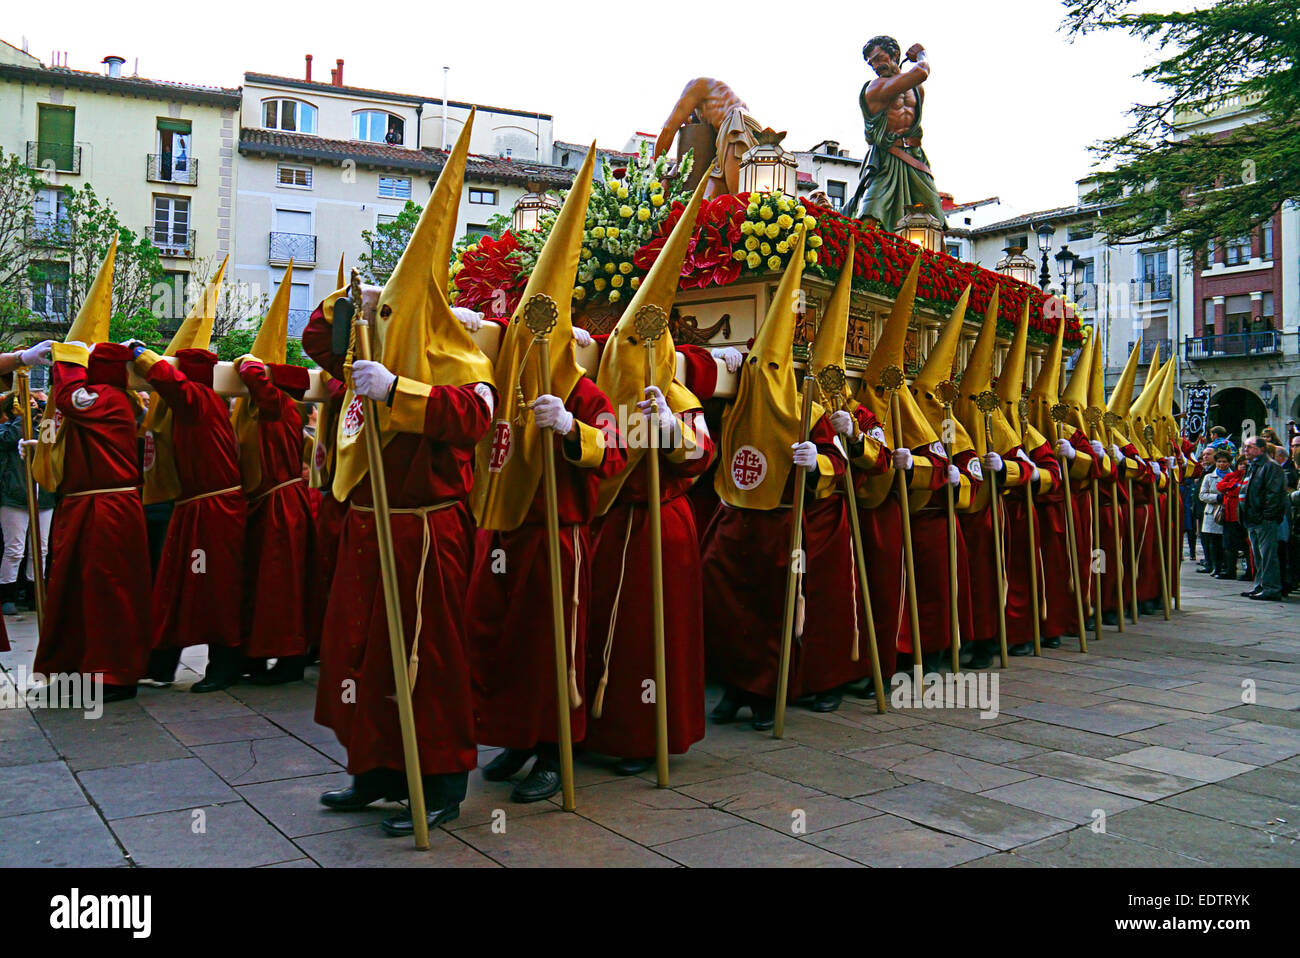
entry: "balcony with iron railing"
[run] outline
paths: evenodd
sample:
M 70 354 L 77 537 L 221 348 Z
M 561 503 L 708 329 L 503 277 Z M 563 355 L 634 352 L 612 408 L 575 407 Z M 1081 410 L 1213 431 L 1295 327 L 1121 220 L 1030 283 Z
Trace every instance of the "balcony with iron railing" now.
M 146 158 L 146 177 L 149 182 L 167 183 L 192 186 L 197 185 L 197 175 L 198 161 L 191 157 L 177 158 L 170 154 L 149 154 Z
M 68 245 L 70 241 L 71 225 L 67 217 L 59 217 L 36 215 L 26 229 L 26 236 L 28 243 L 38 246 L 55 247 L 63 247 Z
M 27 141 L 27 166 L 33 169 L 77 175 L 81 172 L 82 147 L 67 143 L 47 141 Z
M 1143 337 L 1139 354 L 1140 363 L 1146 364 L 1150 363 L 1158 347 L 1162 360 L 1166 360 L 1171 355 L 1173 346 L 1172 340 L 1167 338 Z M 1127 347 L 1130 355 L 1136 343 L 1130 342 Z
M 1236 358 L 1280 354 L 1282 350 L 1282 333 L 1276 329 L 1259 331 L 1231 333 L 1221 335 L 1191 336 L 1185 338 L 1185 359 L 1190 362 L 1213 359 Z
M 304 234 L 277 232 L 270 232 L 269 237 L 269 264 L 274 265 L 286 265 L 291 258 L 297 266 L 315 266 L 317 239 L 314 234 Z
M 150 240 L 163 257 L 193 259 L 195 254 L 195 238 L 196 234 L 194 230 L 180 230 L 169 228 L 150 227 L 147 232 Z
M 1170 274 L 1165 273 L 1146 276 L 1131 282 L 1131 295 L 1134 301 L 1143 302 L 1167 300 L 1171 298 L 1172 290 L 1172 278 Z

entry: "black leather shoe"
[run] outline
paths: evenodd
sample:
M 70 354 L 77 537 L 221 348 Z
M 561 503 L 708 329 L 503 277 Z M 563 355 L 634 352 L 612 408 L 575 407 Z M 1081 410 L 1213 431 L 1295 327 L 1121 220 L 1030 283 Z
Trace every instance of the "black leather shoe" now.
M 1257 586 L 1256 588 L 1249 591 L 1240 593 L 1240 596 L 1250 598 L 1261 593 L 1263 590 Z
M 101 703 L 109 703 L 128 700 L 136 698 L 137 692 L 136 686 L 126 686 L 112 685 L 104 684 Z
M 408 837 L 412 835 L 414 831 L 412 814 L 409 809 L 396 816 L 382 821 L 379 826 L 388 834 L 393 836 Z M 428 828 L 433 829 L 442 824 L 455 820 L 459 815 L 460 803 L 451 803 L 441 808 L 426 810 L 426 819 Z
M 306 663 L 305 657 L 286 657 L 278 660 L 275 666 L 268 670 L 255 671 L 251 678 L 251 683 L 258 686 L 272 686 L 302 680 Z
M 652 757 L 648 758 L 625 758 L 616 763 L 613 767 L 615 772 L 620 775 L 629 776 L 639 774 L 654 766 L 656 759 Z
M 403 773 L 381 774 L 372 772 L 354 777 L 351 785 L 343 789 L 328 791 L 320 795 L 320 802 L 327 807 L 339 811 L 359 811 L 378 800 L 395 801 L 406 801 L 408 796 Z
M 485 780 L 494 782 L 505 781 L 520 771 L 534 754 L 534 749 L 515 749 L 507 748 L 484 767 L 483 776 Z
M 1009 655 L 1013 657 L 1021 657 L 1033 655 L 1033 646 L 1031 642 L 1014 645 L 1009 648 Z
M 1119 621 L 1115 612 L 1110 611 L 1102 613 L 1102 623 L 1106 626 L 1116 626 Z
M 1211 568 L 1203 566 L 1198 566 L 1195 570 L 1196 573 L 1204 574 L 1213 572 Z
M 1257 593 L 1250 593 L 1247 597 L 1253 600 L 1278 602 L 1276 601 L 1282 601 L 1282 596 L 1278 593 L 1267 593 L 1262 591 Z
M 1040 645 L 1043 648 L 1047 648 L 1056 649 L 1060 647 L 1061 643 L 1060 637 L 1041 638 Z
M 541 762 L 537 762 L 525 779 L 514 787 L 511 794 L 511 801 L 518 803 L 531 803 L 544 800 L 559 792 L 561 788 L 561 778 L 558 770 L 543 766 Z
M 971 670 L 980 670 L 988 668 L 995 662 L 995 654 L 989 643 L 980 642 L 976 646 L 975 650 L 966 667 Z
M 757 731 L 764 731 L 771 730 L 774 726 L 774 718 L 775 708 L 773 700 L 765 699 L 755 699 L 750 706 L 753 716 L 751 727 Z
M 711 720 L 718 724 L 727 724 L 734 720 L 739 710 L 745 703 L 745 696 L 739 688 L 729 687 L 725 690 L 722 698 L 710 713 Z
M 204 693 L 220 691 L 235 685 L 239 680 L 238 676 L 217 673 L 207 675 L 191 687 L 190 691 L 196 693 Z
M 838 690 L 823 692 L 816 695 L 812 704 L 809 709 L 816 713 L 828 713 L 836 711 L 840 707 L 842 700 L 842 695 Z

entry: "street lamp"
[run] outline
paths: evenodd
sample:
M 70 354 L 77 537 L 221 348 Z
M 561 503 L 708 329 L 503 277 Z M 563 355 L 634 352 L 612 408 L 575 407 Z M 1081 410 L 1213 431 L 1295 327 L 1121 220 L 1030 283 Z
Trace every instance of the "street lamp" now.
M 1054 234 L 1054 229 L 1051 223 L 1045 221 L 1036 228 L 1039 248 L 1042 254 L 1041 267 L 1039 278 L 1040 289 L 1045 292 L 1050 282 L 1050 274 L 1048 264 L 1048 252 L 1050 251 Z
M 778 194 L 794 199 L 796 194 L 798 159 L 780 145 L 786 134 L 768 128 L 755 134 L 756 144 L 742 156 L 740 168 L 740 192 Z
M 528 182 L 528 191 L 516 203 L 513 208 L 511 229 L 514 234 L 535 230 L 539 227 L 541 214 L 545 211 L 559 209 L 560 204 L 555 197 L 542 192 L 542 185 L 537 182 Z
M 1260 388 L 1260 394 L 1266 409 L 1274 415 L 1278 415 L 1278 408 L 1277 397 L 1275 396 L 1273 384 L 1269 381 L 1265 381 Z
M 895 226 L 894 232 L 916 245 L 933 252 L 941 252 L 944 247 L 943 241 L 944 235 L 939 219 L 934 216 L 921 204 L 915 204 L 909 211 Z
M 1017 281 L 1031 286 L 1034 281 L 1035 264 L 1032 259 L 1025 255 L 1023 247 L 1017 246 L 1009 246 L 1004 249 L 1006 254 L 995 266 L 996 271 Z
M 1068 245 L 1063 244 L 1061 249 L 1054 258 L 1058 265 L 1058 271 L 1061 278 L 1062 290 L 1062 296 L 1065 297 L 1068 293 L 1068 281 L 1073 277 L 1076 258 L 1074 253 L 1068 249 Z

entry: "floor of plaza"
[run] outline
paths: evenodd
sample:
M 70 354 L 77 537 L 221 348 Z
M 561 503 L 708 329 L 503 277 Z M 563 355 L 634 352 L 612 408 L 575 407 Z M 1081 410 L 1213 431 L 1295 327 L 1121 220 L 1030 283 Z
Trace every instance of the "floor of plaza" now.
M 873 703 L 848 696 L 835 714 L 790 708 L 783 740 L 751 730 L 745 716 L 730 726 L 709 725 L 705 739 L 671 762 L 671 788 L 655 788 L 653 772 L 623 779 L 602 760 L 578 756 L 576 813 L 562 812 L 557 799 L 526 806 L 509 803 L 510 784 L 488 783 L 475 771 L 458 820 L 433 833 L 429 852 L 415 852 L 409 840 L 384 837 L 376 823 L 397 811 L 391 804 L 352 814 L 330 812 L 317 803 L 320 792 L 347 784 L 343 752 L 330 731 L 313 723 L 314 681 L 270 688 L 241 685 L 222 693 L 190 695 L 204 650 L 188 652 L 181 678 L 171 689 L 141 689 L 137 700 L 105 706 L 102 718 L 87 721 L 78 711 L 29 708 L 10 690 L 0 717 L 0 866 L 532 866 L 1140 866 L 1153 867 L 1300 865 L 1300 638 L 1295 603 L 1251 603 L 1237 594 L 1250 584 L 1212 580 L 1184 562 L 1182 612 L 1143 617 L 1121 634 L 1108 627 L 1084 656 L 1072 637 L 1039 658 L 1016 658 L 998 674 L 999 714 L 982 718 L 977 709 L 918 708 L 877 713 Z M 30 666 L 36 640 L 34 614 L 6 618 L 14 651 L 0 655 L 0 684 Z M 710 686 L 709 708 L 721 694 Z

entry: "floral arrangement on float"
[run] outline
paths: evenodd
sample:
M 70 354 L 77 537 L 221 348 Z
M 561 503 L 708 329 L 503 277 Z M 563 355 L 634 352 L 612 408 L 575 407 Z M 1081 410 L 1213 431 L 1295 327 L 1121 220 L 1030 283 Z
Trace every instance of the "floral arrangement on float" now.
M 1010 337 L 1028 298 L 1031 340 L 1045 344 L 1052 340 L 1060 312 L 1059 298 L 1043 312 L 1049 298 L 1038 289 L 944 253 L 925 250 L 892 233 L 867 226 L 828 207 L 779 195 L 745 193 L 718 197 L 701 205 L 695 235 L 681 272 L 681 289 L 700 289 L 781 272 L 787 264 L 796 230 L 808 229 L 805 270 L 835 282 L 844 264 L 850 235 L 856 242 L 853 288 L 894 300 L 915 255 L 922 254 L 922 264 L 917 291 L 918 307 L 947 317 L 968 284 L 973 287 L 967 315 L 975 319 L 983 315 L 995 287 L 1000 291 L 999 327 Z M 651 160 L 645 147 L 625 169 L 602 164 L 604 180 L 593 184 L 580 265 L 572 300 L 577 310 L 626 302 L 654 262 L 689 200 L 684 184 L 690 172 L 690 153 L 674 177 L 665 158 Z M 516 236 L 508 231 L 498 240 L 486 238 L 460 252 L 452 265 L 454 303 L 494 314 L 514 310 L 556 214 L 543 214 L 538 229 Z M 1067 304 L 1065 347 L 1070 350 L 1082 344 L 1079 322 Z

